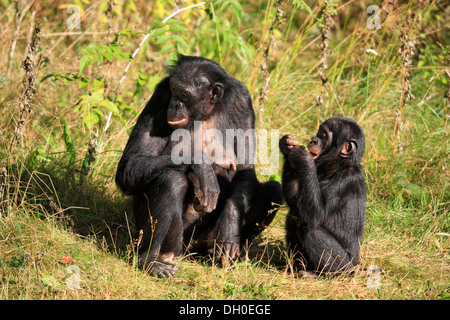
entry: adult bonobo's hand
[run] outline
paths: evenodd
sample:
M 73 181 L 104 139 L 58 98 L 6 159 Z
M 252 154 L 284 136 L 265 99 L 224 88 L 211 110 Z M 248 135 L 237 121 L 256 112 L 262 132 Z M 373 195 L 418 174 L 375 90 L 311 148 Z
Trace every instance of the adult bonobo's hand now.
M 198 211 L 202 211 L 206 213 L 210 213 L 216 208 L 217 202 L 220 192 L 220 188 L 214 171 L 211 165 L 207 164 L 195 164 L 191 166 L 193 171 L 187 175 L 193 186 L 195 196 L 194 203 L 194 208 Z

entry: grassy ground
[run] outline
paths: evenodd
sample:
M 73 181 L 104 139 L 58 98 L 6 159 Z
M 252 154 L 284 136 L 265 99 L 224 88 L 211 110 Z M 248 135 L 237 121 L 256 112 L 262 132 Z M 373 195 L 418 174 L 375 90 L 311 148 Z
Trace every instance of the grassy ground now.
M 273 1 L 263 5 L 254 0 L 243 3 L 221 1 L 188 10 L 176 16 L 178 22 L 151 37 L 136 55 L 116 96 L 115 91 L 131 55 L 153 22 L 162 20 L 176 10 L 173 2 L 123 1 L 78 1 L 82 16 L 81 29 L 75 33 L 65 24 L 71 16 L 64 1 L 53 1 L 52 7 L 43 2 L 17 1 L 1 1 L 0 32 L 4 45 L 0 49 L 0 206 L 0 299 L 450 299 L 450 258 L 448 99 L 445 94 L 449 87 L 449 10 L 444 1 L 405 1 L 386 7 L 389 12 L 380 11 L 380 29 L 370 29 L 366 26 L 368 1 L 328 2 L 328 11 L 335 25 L 323 26 L 324 2 L 305 2 L 311 6 L 296 7 L 300 2 L 281 1 L 278 12 Z M 138 270 L 128 248 L 134 228 L 129 199 L 123 198 L 114 183 L 115 168 L 130 131 L 159 77 L 164 75 L 163 66 L 176 50 L 189 54 L 206 56 L 220 62 L 231 74 L 245 83 L 252 94 L 257 117 L 257 128 L 279 129 L 279 134 L 292 133 L 304 143 L 314 134 L 318 123 L 333 115 L 350 116 L 360 123 L 366 133 L 366 151 L 364 163 L 368 193 L 367 215 L 359 267 L 354 275 L 328 279 L 302 279 L 291 274 L 284 244 L 284 224 L 287 208 L 283 205 L 273 224 L 250 245 L 238 263 L 227 269 L 217 267 L 211 259 L 198 260 L 186 256 L 176 262 L 180 270 L 172 279 L 154 279 Z M 20 128 L 24 71 L 20 68 L 36 20 L 42 20 L 40 48 L 36 68 L 36 93 L 27 107 L 32 110 Z M 328 28 L 331 36 L 327 41 L 328 53 L 320 47 Z M 79 279 L 80 289 L 70 289 L 71 279 Z M 263 174 L 264 166 L 257 164 L 261 181 L 270 179 Z M 113 111 L 111 126 L 104 132 L 109 111 Z M 327 76 L 327 85 L 322 85 L 320 70 Z M 90 54 L 86 47 L 105 46 Z M 23 19 L 13 17 L 16 11 L 24 12 Z M 89 146 L 96 160 L 86 157 Z M 370 266 L 378 266 L 380 271 L 369 273 Z M 195 2 L 177 3 L 181 9 Z M 120 30 L 117 46 L 111 44 Z M 365 52 L 374 48 L 377 56 Z M 416 97 L 409 101 L 409 91 Z

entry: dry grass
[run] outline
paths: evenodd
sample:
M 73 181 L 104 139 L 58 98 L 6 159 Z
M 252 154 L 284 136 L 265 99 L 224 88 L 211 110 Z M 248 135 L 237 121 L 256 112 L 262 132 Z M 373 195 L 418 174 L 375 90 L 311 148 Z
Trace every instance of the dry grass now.
M 245 54 L 236 45 L 228 47 L 224 38 L 206 36 L 217 32 L 217 27 L 203 10 L 186 11 L 178 17 L 189 30 L 177 33 L 188 42 L 187 53 L 217 58 L 217 40 L 222 39 L 220 56 L 226 69 L 234 76 L 244 81 L 256 102 L 262 87 L 266 96 L 257 107 L 257 128 L 278 128 L 280 135 L 291 132 L 304 144 L 313 135 L 319 122 L 333 115 L 354 117 L 366 131 L 366 153 L 364 159 L 368 197 L 367 217 L 359 267 L 354 275 L 328 279 L 303 279 L 289 272 L 290 264 L 284 245 L 284 220 L 288 208 L 283 207 L 272 224 L 250 247 L 239 262 L 230 268 L 222 269 L 209 260 L 179 259 L 180 272 L 172 279 L 154 279 L 136 269 L 127 249 L 134 227 L 129 200 L 121 195 L 114 183 L 114 172 L 129 133 L 151 92 L 148 83 L 138 91 L 137 73 L 162 76 L 168 53 L 160 54 L 153 38 L 140 50 L 120 88 L 116 103 L 120 110 L 120 117 L 114 116 L 107 134 L 103 133 L 104 119 L 90 128 L 84 124 L 89 111 L 74 111 L 83 103 L 81 97 L 95 92 L 94 78 L 106 79 L 102 87 L 103 97 L 110 98 L 128 62 L 102 60 L 101 65 L 91 64 L 84 73 L 89 82 L 87 86 L 79 86 L 78 82 L 45 77 L 53 73 L 78 73 L 82 51 L 90 44 L 110 44 L 117 31 L 126 29 L 146 31 L 153 21 L 166 17 L 175 10 L 171 3 L 155 4 L 139 0 L 133 2 L 140 10 L 133 11 L 131 1 L 108 12 L 104 1 L 93 1 L 84 7 L 82 29 L 76 33 L 67 32 L 65 23 L 68 16 L 62 1 L 55 1 L 62 9 L 36 1 L 21 21 L 19 32 L 15 34 L 13 1 L 3 2 L 0 17 L 0 36 L 7 45 L 0 47 L 0 164 L 3 182 L 2 216 L 0 220 L 0 299 L 436 299 L 449 298 L 450 244 L 449 194 L 447 100 L 444 94 L 448 87 L 446 47 L 437 45 L 450 43 L 444 28 L 449 16 L 441 2 L 397 4 L 389 7 L 389 15 L 382 14 L 381 29 L 373 31 L 366 28 L 365 2 L 338 3 L 327 54 L 327 85 L 324 89 L 319 75 L 321 34 L 318 20 L 287 2 L 282 2 L 286 19 L 278 24 L 273 2 L 263 5 L 253 0 L 245 4 L 239 30 L 235 15 L 227 8 L 215 7 L 217 16 L 230 29 L 227 34 L 239 34 L 250 49 L 254 59 L 245 60 Z M 36 68 L 37 86 L 23 141 L 14 153 L 7 151 L 19 116 L 16 108 L 23 75 L 20 65 L 36 19 L 42 19 L 41 45 L 43 50 Z M 420 13 L 405 30 L 415 46 L 416 54 L 409 58 L 413 64 L 405 66 L 400 55 L 402 27 L 411 10 Z M 65 282 L 73 275 L 61 261 L 69 255 L 80 269 L 80 290 L 70 290 Z M 404 68 L 408 69 L 409 88 L 416 98 L 402 106 L 400 127 L 397 111 L 402 100 Z M 96 153 L 87 176 L 80 174 L 88 147 L 98 132 Z M 379 290 L 369 288 L 367 268 L 372 265 L 382 267 Z M 131 54 L 143 38 L 140 34 L 123 39 L 123 50 Z M 320 19 L 322 3 L 318 2 L 310 9 Z M 403 153 L 395 152 L 397 133 L 401 138 Z M 365 49 L 377 50 L 377 57 L 367 56 Z M 261 78 L 261 60 L 265 59 L 265 76 Z M 323 101 L 318 111 L 316 97 L 321 93 Z M 11 45 L 16 39 L 17 43 L 10 60 Z M 271 50 L 265 54 L 269 37 Z

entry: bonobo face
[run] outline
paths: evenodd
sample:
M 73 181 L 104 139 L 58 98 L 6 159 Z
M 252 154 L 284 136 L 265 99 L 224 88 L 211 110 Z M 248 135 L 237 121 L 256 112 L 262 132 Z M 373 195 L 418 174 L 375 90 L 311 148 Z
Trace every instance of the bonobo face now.
M 364 135 L 362 129 L 354 120 L 340 117 L 335 117 L 327 120 L 320 126 L 317 134 L 308 145 L 307 148 L 315 161 L 326 154 L 334 158 L 341 157 L 339 158 L 354 160 L 360 162 L 364 151 Z
M 170 88 L 172 95 L 170 103 L 167 110 L 167 120 L 169 125 L 174 129 L 183 128 L 194 121 L 201 121 L 207 118 L 212 111 L 216 102 L 220 99 L 223 93 L 223 87 L 220 83 L 212 84 L 210 82 L 206 77 L 193 75 L 191 79 L 182 81 L 177 78 L 171 78 L 170 83 Z

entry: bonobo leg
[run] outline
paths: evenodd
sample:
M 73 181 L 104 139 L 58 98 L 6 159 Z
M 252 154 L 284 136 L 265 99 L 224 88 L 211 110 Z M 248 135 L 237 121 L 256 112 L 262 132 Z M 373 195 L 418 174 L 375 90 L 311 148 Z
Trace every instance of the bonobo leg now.
M 346 271 L 356 265 L 358 258 L 357 254 L 346 251 L 332 233 L 319 226 L 307 231 L 304 235 L 303 240 L 300 244 L 300 250 L 306 259 L 307 265 L 307 269 L 310 270 L 321 273 L 334 274 L 339 274 Z
M 243 186 L 247 191 L 253 188 L 252 194 L 238 192 L 225 199 L 224 204 L 220 204 L 220 198 L 218 208 L 221 211 L 212 213 L 210 216 L 214 216 L 200 233 L 194 236 L 195 243 L 191 248 L 192 252 L 207 253 L 211 255 L 215 255 L 225 267 L 238 258 L 241 246 L 252 240 L 270 224 L 275 216 L 279 206 L 282 202 L 281 185 L 277 182 L 272 181 L 262 184 L 256 184 L 255 188 L 252 184 L 244 184 Z
M 269 181 L 260 185 L 253 198 L 251 206 L 247 213 L 244 216 L 244 221 L 241 240 L 242 244 L 244 244 L 251 241 L 267 227 L 273 220 L 279 208 L 282 203 L 281 186 L 277 181 Z
M 187 188 L 187 179 L 184 173 L 172 170 L 170 170 L 156 176 L 149 184 L 144 193 L 134 196 L 133 200 L 134 204 L 134 211 L 136 222 L 136 239 L 140 239 L 138 248 L 139 264 L 148 272 L 154 275 L 163 277 L 172 276 L 176 270 L 175 266 L 169 262 L 174 257 L 182 254 L 182 242 L 183 224 L 182 219 L 184 198 Z

